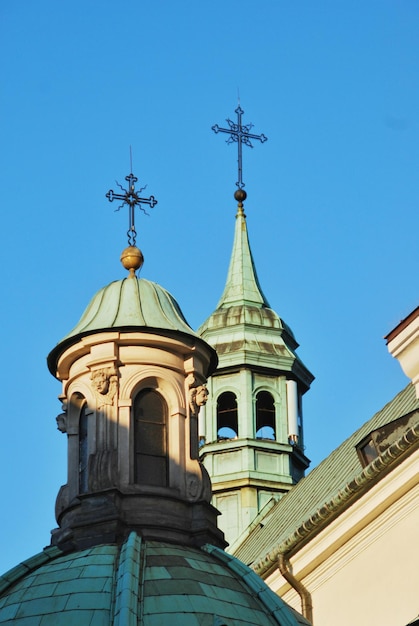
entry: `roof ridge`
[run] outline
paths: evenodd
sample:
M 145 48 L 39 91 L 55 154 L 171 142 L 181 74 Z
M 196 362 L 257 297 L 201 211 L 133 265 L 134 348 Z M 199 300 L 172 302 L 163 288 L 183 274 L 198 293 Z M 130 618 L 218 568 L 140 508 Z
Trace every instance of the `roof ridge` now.
M 300 614 L 294 613 L 290 614 L 288 610 L 290 608 L 284 600 L 270 589 L 264 581 L 250 568 L 238 559 L 222 550 L 210 544 L 207 544 L 201 547 L 202 550 L 222 561 L 228 568 L 237 575 L 242 581 L 256 596 L 259 600 L 269 611 L 276 622 L 282 626 L 295 626 L 309 624 Z
M 123 545 L 120 553 L 118 566 L 115 577 L 116 581 L 115 602 L 113 621 L 114 626 L 137 626 L 138 620 L 139 597 L 142 586 L 140 578 L 141 574 L 142 554 L 142 540 L 133 530 Z
M 48 546 L 38 553 L 21 562 L 21 563 L 4 573 L 0 578 L 0 594 L 10 586 L 29 573 L 39 568 L 40 566 L 65 554 L 65 552 L 56 546 Z

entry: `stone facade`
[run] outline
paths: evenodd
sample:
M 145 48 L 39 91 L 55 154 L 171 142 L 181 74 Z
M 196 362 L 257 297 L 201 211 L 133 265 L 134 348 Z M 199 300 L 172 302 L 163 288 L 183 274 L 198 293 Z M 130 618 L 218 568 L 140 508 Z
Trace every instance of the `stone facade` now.
M 130 530 L 137 530 L 144 537 L 155 539 L 171 539 L 193 545 L 209 542 L 221 546 L 226 545 L 216 524 L 217 512 L 210 504 L 211 492 L 210 480 L 198 457 L 198 411 L 207 398 L 205 383 L 214 354 L 213 350 L 193 333 L 151 330 L 144 328 L 127 332 L 112 329 L 73 335 L 54 350 L 50 359 L 50 367 L 62 382 L 61 400 L 64 411 L 57 418 L 58 428 L 68 436 L 68 482 L 60 490 L 56 504 L 56 516 L 59 528 L 53 532 L 52 543 L 61 547 L 68 543 L 83 548 L 105 541 L 116 541 L 125 537 Z M 140 447 L 136 450 L 136 409 L 136 401 L 146 393 L 162 407 L 162 418 L 142 424 Z M 156 516 L 156 506 L 161 514 Z

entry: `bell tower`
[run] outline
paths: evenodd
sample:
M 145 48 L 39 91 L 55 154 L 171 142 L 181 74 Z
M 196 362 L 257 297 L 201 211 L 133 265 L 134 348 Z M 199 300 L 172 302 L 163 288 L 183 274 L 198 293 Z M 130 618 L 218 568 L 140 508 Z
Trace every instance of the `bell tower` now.
M 290 328 L 271 308 L 260 286 L 249 243 L 244 205 L 247 195 L 243 188 L 240 141 L 248 145 L 249 138 L 266 140 L 265 136 L 249 135 L 251 125 L 242 126 L 242 111 L 239 107 L 237 124 L 227 120 L 239 147 L 238 157 L 239 176 L 234 197 L 238 201 L 233 248 L 225 288 L 216 309 L 197 331 L 216 351 L 219 359 L 219 366 L 208 381 L 209 399 L 200 414 L 200 428 L 201 458 L 210 475 L 213 489 L 213 504 L 221 513 L 219 524 L 231 546 L 248 527 L 271 498 L 279 498 L 302 478 L 310 462 L 305 454 L 302 406 L 302 396 L 309 388 L 314 378 L 296 354 L 298 344 Z M 213 130 L 227 132 L 217 126 Z

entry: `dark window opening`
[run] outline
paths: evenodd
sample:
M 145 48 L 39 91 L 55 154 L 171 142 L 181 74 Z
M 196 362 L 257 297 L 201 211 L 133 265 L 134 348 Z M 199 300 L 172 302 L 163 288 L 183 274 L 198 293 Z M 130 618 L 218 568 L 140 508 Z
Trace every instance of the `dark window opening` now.
M 217 440 L 233 439 L 238 437 L 238 419 L 237 398 L 233 392 L 224 392 L 218 397 L 217 404 Z
M 275 426 L 275 411 L 274 400 L 271 394 L 265 391 L 262 391 L 257 394 L 256 401 L 256 439 L 265 439 L 274 440 L 276 439 Z
M 168 482 L 167 447 L 167 406 L 161 395 L 153 390 L 148 389 L 139 393 L 135 399 L 134 406 L 134 480 L 137 484 L 157 486 L 166 486 Z
M 417 421 L 419 412 L 415 410 L 390 422 L 379 427 L 371 432 L 356 445 L 356 449 L 362 466 L 365 467 L 376 458 L 385 452 L 385 450 L 402 437 Z
M 358 452 L 361 462 L 364 468 L 366 466 L 376 458 L 377 458 L 379 454 L 373 440 L 369 439 L 368 441 L 359 447 Z
M 81 409 L 79 421 L 79 489 L 80 493 L 86 493 L 88 490 L 88 419 L 86 411 L 86 404 L 84 404 Z

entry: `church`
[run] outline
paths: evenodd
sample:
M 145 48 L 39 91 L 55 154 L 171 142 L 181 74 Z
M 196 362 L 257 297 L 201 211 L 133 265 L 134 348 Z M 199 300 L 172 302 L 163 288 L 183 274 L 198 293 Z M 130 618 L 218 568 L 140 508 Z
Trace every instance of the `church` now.
M 237 123 L 228 120 L 229 128 L 212 127 L 215 132 L 225 132 L 238 146 L 238 175 L 233 246 L 225 287 L 217 307 L 197 331 L 192 330 L 173 296 L 159 285 L 137 275 L 145 260 L 136 244 L 135 208 L 156 203 L 155 197 L 141 198 L 135 186 L 137 178 L 130 172 L 123 193 L 108 192 L 107 199 L 127 206 L 130 217 L 128 244 L 120 259 L 128 275 L 101 288 L 92 298 L 79 321 L 48 354 L 48 368 L 61 384 L 58 429 L 68 442 L 68 475 L 56 498 L 56 525 L 49 547 L 0 576 L 0 624 L 32 625 L 157 626 L 171 623 L 181 626 L 316 625 L 376 624 L 405 626 L 418 616 L 415 569 L 417 563 L 419 408 L 419 308 L 387 335 L 389 352 L 398 359 L 412 383 L 310 473 L 304 437 L 303 398 L 314 378 L 297 353 L 298 343 L 290 327 L 272 310 L 259 282 L 247 231 L 241 148 L 253 140 L 266 141 L 266 136 L 252 134 L 242 122 L 243 110 L 237 107 Z
M 108 201 L 118 201 L 129 209 L 128 247 L 122 252 L 121 262 L 128 275 L 101 288 L 93 297 L 78 322 L 50 352 L 47 361 L 50 372 L 61 384 L 61 411 L 57 418 L 57 428 L 67 440 L 68 460 L 67 482 L 58 491 L 55 510 L 57 528 L 51 532 L 51 545 L 0 576 L 0 624 L 23 626 L 65 626 L 79 624 L 90 626 L 157 626 L 168 624 L 183 626 L 308 625 L 308 621 L 279 597 L 248 567 L 226 551 L 227 542 L 217 523 L 218 512 L 211 502 L 212 493 L 209 474 L 199 457 L 199 412 L 208 399 L 207 379 L 217 370 L 218 358 L 215 349 L 188 325 L 174 297 L 159 285 L 137 275 L 145 259 L 136 244 L 135 208 L 156 203 L 155 197 L 143 198 L 135 187 L 137 179 L 131 172 L 122 193 L 107 192 Z
M 419 554 L 416 539 L 419 515 L 419 307 L 385 337 L 390 354 L 397 359 L 411 383 L 304 478 L 309 461 L 305 454 L 302 399 L 314 378 L 296 354 L 298 344 L 289 326 L 271 309 L 259 283 L 249 243 L 243 203 L 246 194 L 241 190 L 234 195 L 238 201 L 233 248 L 225 287 L 216 309 L 198 331 L 216 350 L 219 358 L 218 369 L 208 380 L 209 398 L 200 413 L 201 458 L 211 477 L 213 488 L 213 503 L 222 513 L 219 523 L 230 545 L 227 550 L 248 565 L 266 581 L 272 589 L 312 623 L 325 626 L 379 623 L 388 626 L 418 623 L 417 580 L 416 567 Z
M 303 397 L 314 378 L 296 354 L 298 344 L 290 328 L 270 307 L 260 285 L 249 243 L 244 206 L 246 194 L 242 188 L 239 151 L 239 178 L 235 197 L 238 202 L 233 247 L 225 286 L 217 307 L 197 332 L 216 349 L 219 359 L 218 369 L 208 380 L 209 398 L 200 413 L 201 458 L 211 477 L 213 488 L 213 503 L 222 514 L 219 523 L 230 545 L 226 550 L 248 565 L 265 580 L 272 589 L 312 623 L 325 626 L 381 623 L 385 626 L 419 624 L 416 565 L 419 556 L 416 538 L 419 514 L 419 307 L 403 320 L 385 337 L 390 354 L 398 360 L 410 383 L 305 477 L 309 462 L 305 452 L 303 413 Z M 241 122 L 240 110 L 236 126 L 229 120 L 229 131 L 237 129 Z
M 397 359 L 411 382 L 392 400 L 355 432 L 304 478 L 308 460 L 304 454 L 302 397 L 313 378 L 295 354 L 297 344 L 291 330 L 270 308 L 259 284 L 249 244 L 243 208 L 239 203 L 233 249 L 225 289 L 216 310 L 199 330 L 219 354 L 219 366 L 208 382 L 211 393 L 201 417 L 201 455 L 213 482 L 213 500 L 222 515 L 219 523 L 230 543 L 227 550 L 248 565 L 265 580 L 272 589 L 312 623 L 324 626 L 363 624 L 401 625 L 419 624 L 416 569 L 418 554 L 416 537 L 419 515 L 419 306 L 385 337 L 390 354 Z

